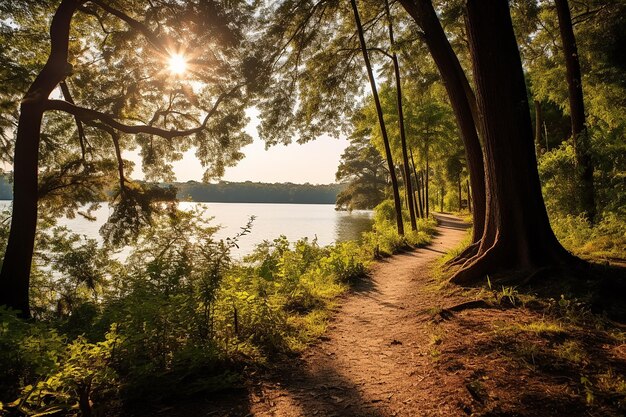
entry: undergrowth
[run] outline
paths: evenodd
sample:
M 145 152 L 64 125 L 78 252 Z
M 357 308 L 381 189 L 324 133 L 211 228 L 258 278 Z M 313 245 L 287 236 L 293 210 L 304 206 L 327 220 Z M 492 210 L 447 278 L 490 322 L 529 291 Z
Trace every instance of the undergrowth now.
M 244 377 L 243 369 L 271 363 L 277 356 L 300 351 L 324 332 L 338 296 L 365 276 L 374 257 L 428 242 L 434 230 L 434 220 L 420 220 L 420 230 L 400 237 L 383 209 L 377 209 L 374 229 L 359 242 L 351 241 L 321 247 L 316 240 L 303 239 L 291 244 L 284 235 L 262 243 L 242 261 L 231 260 L 230 251 L 240 237 L 250 232 L 251 222 L 233 239 L 216 240 L 212 237 L 216 229 L 197 212 L 170 212 L 143 231 L 132 247 L 125 262 L 111 261 L 112 248 L 98 246 L 95 241 L 74 235 L 62 228 L 49 229 L 44 238 L 38 241 L 39 260 L 34 267 L 32 296 L 35 321 L 22 321 L 11 311 L 0 311 L 0 415 L 15 416 L 55 415 L 119 415 L 123 409 L 144 406 L 147 398 L 156 405 L 202 393 L 208 393 L 239 385 Z

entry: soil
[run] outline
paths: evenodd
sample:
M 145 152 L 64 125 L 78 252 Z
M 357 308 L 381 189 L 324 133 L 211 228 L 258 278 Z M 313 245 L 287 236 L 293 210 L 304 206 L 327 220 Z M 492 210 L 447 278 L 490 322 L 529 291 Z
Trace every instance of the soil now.
M 563 332 L 530 334 L 516 331 L 517 327 L 542 321 L 542 312 L 528 308 L 495 308 L 482 302 L 474 303 L 477 291 L 464 291 L 457 287 L 443 289 L 432 273 L 437 259 L 460 243 L 466 234 L 467 225 L 450 215 L 438 215 L 438 233 L 429 247 L 393 256 L 377 263 L 368 277 L 343 299 L 324 337 L 296 358 L 283 359 L 267 373 L 251 375 L 244 391 L 167 411 L 162 415 L 311 417 L 464 416 L 611 416 L 626 415 L 626 397 L 606 395 L 596 380 L 587 383 L 580 379 L 589 373 L 601 374 L 605 369 L 616 382 L 626 373 L 626 344 L 615 340 L 604 330 L 580 330 L 580 335 Z M 584 351 L 573 359 L 576 366 L 558 356 L 562 346 L 571 339 L 581 342 L 575 346 Z

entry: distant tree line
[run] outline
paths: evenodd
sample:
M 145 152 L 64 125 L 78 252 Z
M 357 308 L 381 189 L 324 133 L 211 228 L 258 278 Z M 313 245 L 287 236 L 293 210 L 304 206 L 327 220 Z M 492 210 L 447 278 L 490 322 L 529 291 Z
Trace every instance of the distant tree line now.
M 233 182 L 221 181 L 217 183 L 205 183 L 194 181 L 183 182 L 165 183 L 158 184 L 174 187 L 177 199 L 182 201 L 189 200 L 197 202 L 260 203 L 326 204 L 335 204 L 338 194 L 343 191 L 346 186 L 342 184 L 325 184 L 321 185 L 285 183 L 239 182 Z M 13 199 L 12 190 L 12 183 L 9 174 L 1 174 L 0 179 L 0 200 L 9 200 Z
M 180 201 L 189 199 L 199 202 L 261 203 L 286 203 L 309 204 L 334 204 L 339 193 L 345 186 L 337 184 L 320 185 L 284 183 L 238 182 L 221 182 L 213 184 L 190 181 L 189 182 L 172 184 L 177 190 L 177 197 Z

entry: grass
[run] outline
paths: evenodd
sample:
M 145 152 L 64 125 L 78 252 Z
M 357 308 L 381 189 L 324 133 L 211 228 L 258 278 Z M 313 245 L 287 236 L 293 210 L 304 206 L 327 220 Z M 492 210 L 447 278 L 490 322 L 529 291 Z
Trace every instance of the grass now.
M 531 332 L 541 336 L 546 335 L 558 335 L 565 334 L 565 330 L 561 324 L 557 322 L 549 321 L 542 319 L 543 320 L 534 321 L 530 323 L 526 324 L 519 324 L 519 330 L 527 332 Z

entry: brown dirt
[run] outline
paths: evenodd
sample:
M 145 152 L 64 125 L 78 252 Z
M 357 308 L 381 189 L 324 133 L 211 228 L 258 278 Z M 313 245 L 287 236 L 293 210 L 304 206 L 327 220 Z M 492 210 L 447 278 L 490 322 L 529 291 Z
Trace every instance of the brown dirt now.
M 458 312 L 441 314 L 441 308 L 473 300 L 459 289 L 442 291 L 432 277 L 434 262 L 443 254 L 458 245 L 465 235 L 465 225 L 452 216 L 440 215 L 438 233 L 429 247 L 391 257 L 375 265 L 369 278 L 344 299 L 324 338 L 298 357 L 283 360 L 266 375 L 252 375 L 245 391 L 216 401 L 212 399 L 201 408 L 196 403 L 185 410 L 177 408 L 175 415 L 308 417 L 458 416 L 585 416 L 624 415 L 617 399 L 605 399 L 597 389 L 596 405 L 587 405 L 585 386 L 581 384 L 581 376 L 604 365 L 615 375 L 624 375 L 626 368 L 626 347 L 600 331 L 578 337 L 565 334 L 531 335 L 513 330 L 517 326 L 541 320 L 541 313 L 527 308 L 482 308 L 480 304 Z M 559 346 L 570 337 L 577 337 L 594 365 L 583 361 L 573 368 L 553 354 L 559 350 L 541 348 Z

